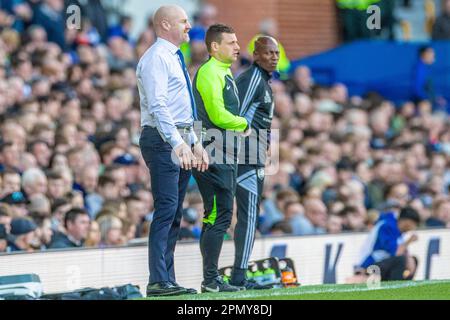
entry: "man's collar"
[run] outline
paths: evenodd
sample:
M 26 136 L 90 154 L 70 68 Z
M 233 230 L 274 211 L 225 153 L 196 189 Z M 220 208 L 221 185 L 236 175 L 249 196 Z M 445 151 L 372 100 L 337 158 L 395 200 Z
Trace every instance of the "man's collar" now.
M 166 48 L 173 54 L 177 54 L 176 53 L 179 49 L 178 47 L 169 41 L 165 39 L 158 37 L 157 39 L 157 43 L 158 42 Z
M 213 63 L 218 66 L 224 68 L 230 68 L 231 66 L 231 64 L 229 63 L 225 63 L 220 61 L 212 56 L 210 58 Z
M 82 246 L 82 241 L 79 241 L 75 239 L 75 238 L 68 234 L 67 233 L 67 237 L 69 241 L 78 246 Z
M 253 62 L 253 65 L 260 70 L 265 80 L 267 81 L 272 78 L 272 74 L 270 73 L 255 62 Z

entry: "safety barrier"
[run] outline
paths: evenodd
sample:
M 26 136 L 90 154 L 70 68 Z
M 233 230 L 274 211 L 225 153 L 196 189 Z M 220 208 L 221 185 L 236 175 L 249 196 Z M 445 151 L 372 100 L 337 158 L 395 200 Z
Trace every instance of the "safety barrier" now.
M 140 285 L 141 291 L 145 290 L 148 276 L 147 259 L 147 246 L 143 244 L 134 246 L 112 248 L 64 250 L 0 255 L 0 276 L 30 273 L 35 273 L 39 275 L 43 284 L 45 293 L 64 292 L 86 287 L 101 288 L 99 287 L 122 285 L 128 283 Z M 366 233 L 347 233 L 349 234 L 294 237 L 274 237 L 257 239 L 251 259 L 260 259 L 270 256 L 287 256 L 294 260 L 299 281 L 304 285 L 328 283 L 343 283 L 353 274 L 353 267 L 359 258 L 362 245 L 367 235 Z M 419 265 L 415 279 L 450 279 L 450 229 L 436 229 L 418 231 L 419 240 L 411 245 L 409 251 L 419 259 Z M 185 286 L 199 288 L 202 278 L 202 264 L 198 242 L 188 243 L 178 243 L 176 251 L 175 264 L 178 283 Z M 234 257 L 233 241 L 226 241 L 223 247 L 219 266 L 232 265 Z

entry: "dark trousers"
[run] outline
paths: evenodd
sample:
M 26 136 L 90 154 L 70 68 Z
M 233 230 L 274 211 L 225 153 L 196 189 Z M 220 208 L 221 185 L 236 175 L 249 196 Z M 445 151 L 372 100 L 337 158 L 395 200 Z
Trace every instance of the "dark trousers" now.
M 238 170 L 236 194 L 237 206 L 237 223 L 234 234 L 235 254 L 234 264 L 231 281 L 234 284 L 239 284 L 244 280 L 253 247 L 259 214 L 259 208 L 261 200 L 264 182 L 264 168 L 253 165 L 238 165 Z
M 169 281 L 176 282 L 174 267 L 174 252 L 176 243 L 178 236 L 182 214 L 182 207 L 190 176 L 191 176 L 191 171 L 182 170 L 179 165 L 175 164 L 172 160 L 172 148 L 169 143 L 164 142 L 156 129 L 148 127 L 144 127 L 140 139 L 140 146 L 143 157 L 150 171 L 152 191 L 154 199 L 154 205 L 155 209 L 150 229 L 148 250 L 149 260 L 149 284 Z
M 205 284 L 219 276 L 218 269 L 218 262 L 226 231 L 230 227 L 232 216 L 236 184 L 237 166 L 228 164 L 214 164 L 209 166 L 208 171 L 201 173 L 197 171 L 193 173 L 198 185 L 204 204 L 204 215 L 203 226 L 200 241 L 200 247 L 203 260 L 203 273 Z
M 379 262 L 375 263 L 380 269 L 381 275 L 381 281 L 393 281 L 408 280 L 412 280 L 415 274 L 415 270 L 411 273 L 405 276 L 405 272 L 408 268 L 407 267 L 407 261 L 408 257 L 405 255 L 400 256 L 396 256 L 388 258 Z

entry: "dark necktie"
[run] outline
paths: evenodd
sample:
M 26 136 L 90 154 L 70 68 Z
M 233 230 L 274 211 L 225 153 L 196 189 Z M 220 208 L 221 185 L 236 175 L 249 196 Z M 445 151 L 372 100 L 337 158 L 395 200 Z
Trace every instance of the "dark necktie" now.
M 177 50 L 177 54 L 179 58 L 181 64 L 188 88 L 190 97 L 194 120 L 198 120 L 198 118 L 196 106 L 193 93 L 191 84 L 187 68 L 185 64 L 184 57 L 181 51 L 182 50 Z

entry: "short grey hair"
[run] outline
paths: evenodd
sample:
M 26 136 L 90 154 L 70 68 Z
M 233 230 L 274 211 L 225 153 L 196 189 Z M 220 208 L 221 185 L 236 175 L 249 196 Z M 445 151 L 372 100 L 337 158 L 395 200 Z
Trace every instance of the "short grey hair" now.
M 37 168 L 30 168 L 23 173 L 22 178 L 22 187 L 26 187 L 34 184 L 36 180 L 41 179 L 46 179 L 46 175 L 45 174 L 41 169 Z

